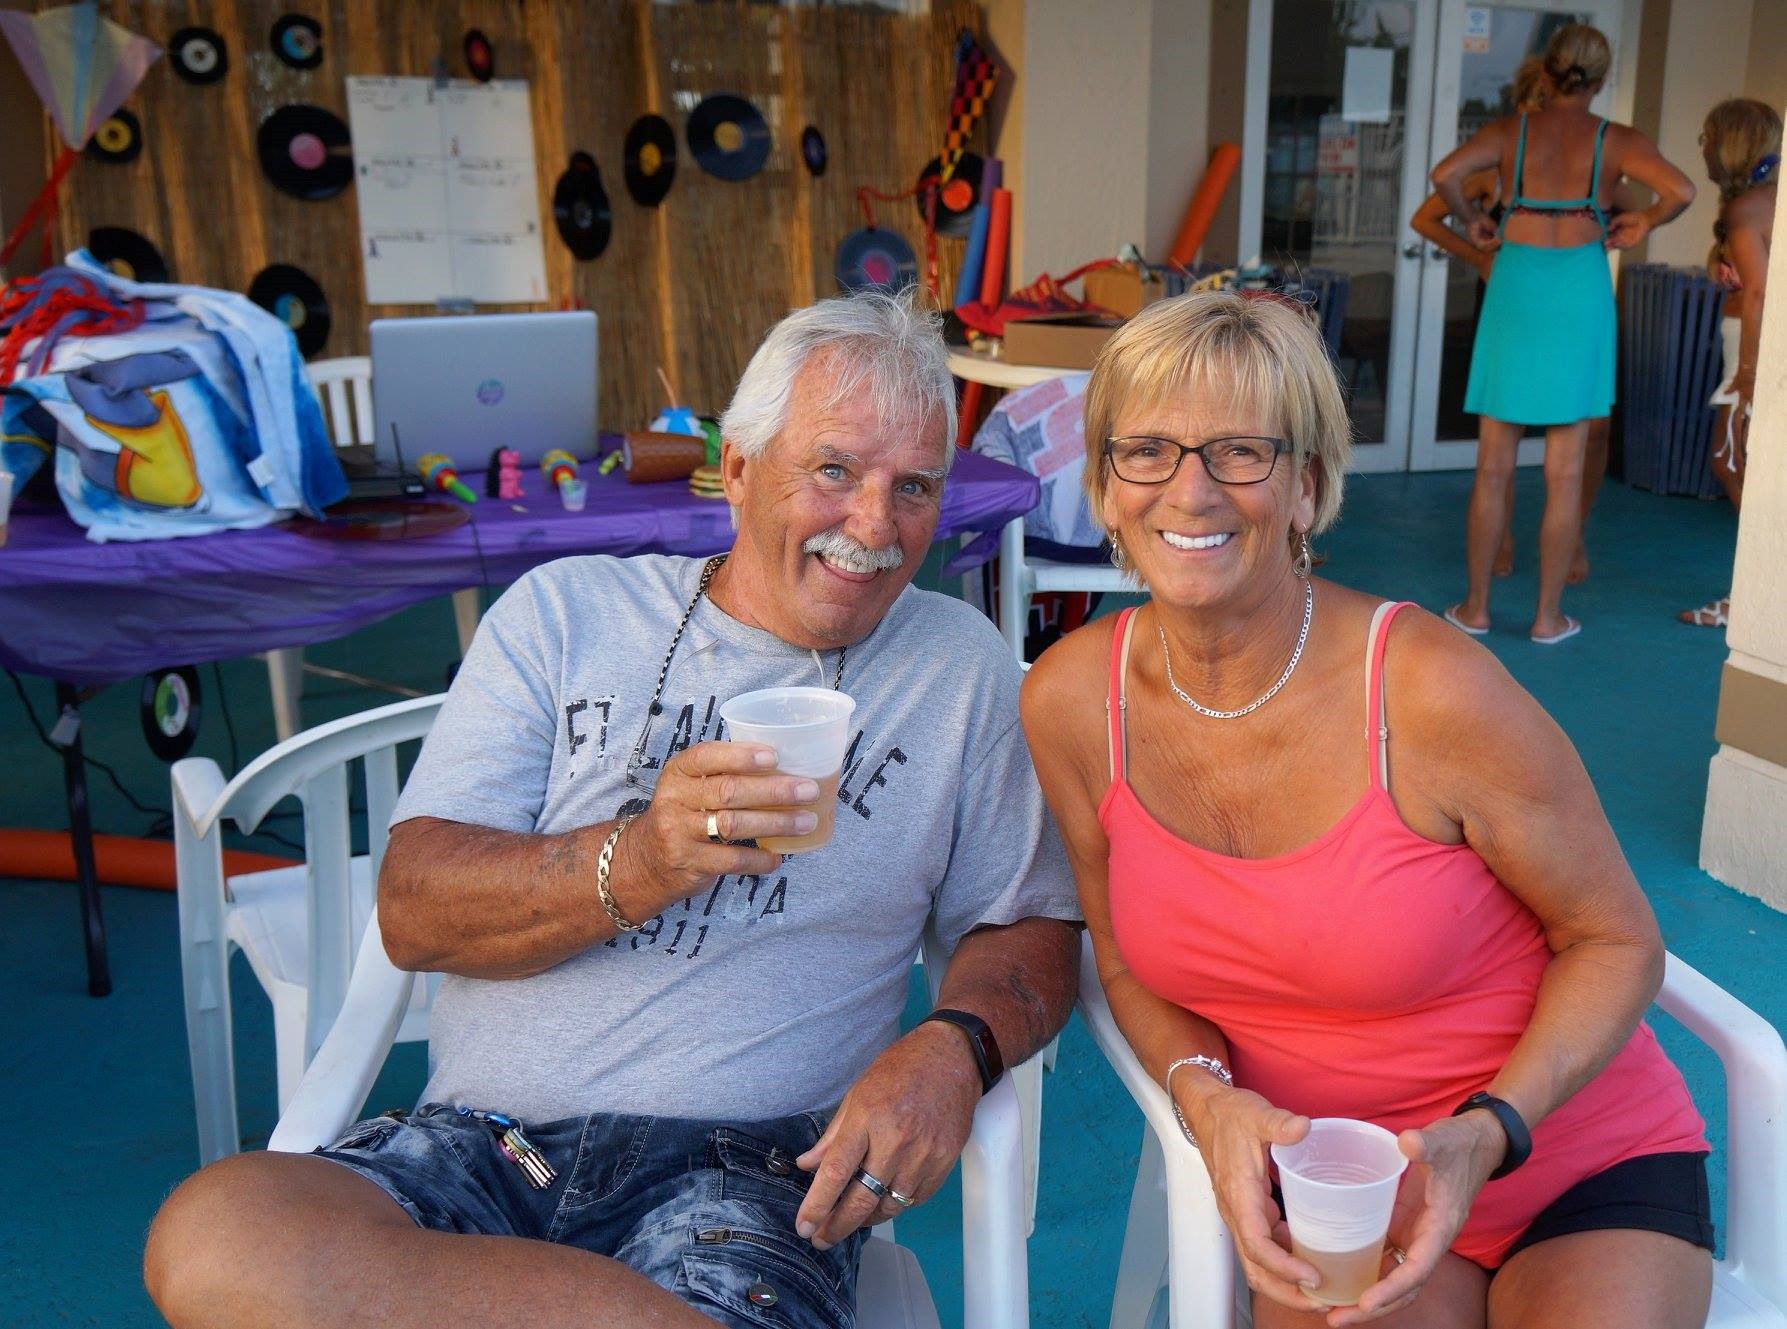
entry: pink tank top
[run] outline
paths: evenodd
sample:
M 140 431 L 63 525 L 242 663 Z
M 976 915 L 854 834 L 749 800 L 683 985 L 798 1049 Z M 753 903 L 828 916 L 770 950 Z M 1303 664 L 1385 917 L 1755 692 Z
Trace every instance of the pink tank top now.
M 1394 1131 L 1427 1125 L 1489 1085 L 1529 1023 L 1542 973 L 1552 957 L 1539 921 L 1469 846 L 1434 843 L 1406 827 L 1387 790 L 1387 731 L 1382 706 L 1383 659 L 1388 626 L 1401 604 L 1384 604 L 1372 620 L 1365 675 L 1370 786 L 1329 831 L 1297 850 L 1261 860 L 1228 856 L 1188 843 L 1153 818 L 1126 780 L 1124 674 L 1134 609 L 1123 612 L 1113 637 L 1109 708 L 1113 779 L 1098 812 L 1109 842 L 1108 889 L 1115 942 L 1125 964 L 1149 990 L 1212 1021 L 1226 1036 L 1236 1083 L 1295 1113 L 1370 1120 Z M 1605 1069 L 1534 1129 L 1534 1153 L 1524 1166 L 1483 1188 L 1451 1249 L 1485 1267 L 1496 1267 L 1536 1214 L 1577 1182 L 1634 1156 L 1709 1148 L 1683 1079 L 1642 1022 Z

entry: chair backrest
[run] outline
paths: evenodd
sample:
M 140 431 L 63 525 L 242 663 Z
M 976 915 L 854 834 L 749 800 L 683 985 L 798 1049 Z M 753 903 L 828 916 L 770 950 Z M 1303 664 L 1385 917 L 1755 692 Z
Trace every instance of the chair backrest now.
M 426 736 L 445 697 L 437 694 L 373 709 L 304 731 L 262 754 L 218 790 L 204 808 L 189 807 L 177 798 L 176 839 L 183 877 L 200 873 L 215 880 L 214 904 L 220 919 L 226 894 L 220 864 L 220 825 L 227 818 L 245 833 L 254 832 L 273 805 L 294 794 L 303 805 L 308 937 L 308 1010 L 305 1054 L 308 1061 L 335 1018 L 347 989 L 354 952 L 367 923 L 363 909 L 357 918 L 350 883 L 352 849 L 348 765 L 357 758 L 363 761 L 370 871 L 375 882 L 387 843 L 387 827 L 398 797 L 397 745 Z M 216 770 L 207 759 L 190 759 L 175 766 L 176 789 L 182 787 L 182 769 L 196 762 Z
M 371 362 L 369 357 L 357 356 L 313 362 L 306 367 L 309 379 L 321 399 L 333 442 L 337 448 L 371 444 L 376 440 L 371 391 Z

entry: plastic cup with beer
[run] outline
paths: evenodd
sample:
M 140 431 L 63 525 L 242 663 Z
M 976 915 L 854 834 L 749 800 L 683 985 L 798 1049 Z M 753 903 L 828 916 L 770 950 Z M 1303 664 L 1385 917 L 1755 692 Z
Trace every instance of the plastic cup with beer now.
M 1316 1118 L 1301 1143 L 1270 1146 L 1277 1167 L 1294 1254 L 1315 1267 L 1320 1276 L 1319 1287 L 1305 1290 L 1315 1301 L 1334 1306 L 1354 1305 L 1366 1289 L 1379 1280 L 1388 1226 L 1401 1177 L 1408 1161 L 1398 1148 L 1395 1134 L 1371 1123 L 1343 1118 Z
M 819 823 L 808 834 L 786 837 L 759 837 L 759 846 L 773 853 L 794 854 L 827 844 L 833 833 L 842 764 L 849 738 L 849 723 L 856 704 L 851 696 L 819 687 L 780 687 L 755 691 L 732 698 L 719 708 L 730 739 L 763 744 L 775 748 L 779 773 L 812 778 L 819 784 L 818 800 L 813 804 L 777 806 L 764 811 L 814 811 Z

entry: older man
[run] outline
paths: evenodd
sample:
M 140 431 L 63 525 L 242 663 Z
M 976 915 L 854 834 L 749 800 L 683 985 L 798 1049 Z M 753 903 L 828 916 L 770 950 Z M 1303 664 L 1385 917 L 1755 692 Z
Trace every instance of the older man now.
M 173 1325 L 352 1325 L 849 1326 L 864 1227 L 930 1197 L 965 1144 L 975 1103 L 1001 1071 L 1038 1051 L 1064 1022 L 1074 992 L 1077 903 L 1018 725 L 1016 671 L 991 625 L 962 603 L 909 586 L 935 530 L 954 431 L 952 386 L 934 321 L 901 299 L 864 294 L 791 313 L 755 353 L 723 422 L 725 484 L 739 536 L 723 560 L 568 558 L 530 573 L 488 613 L 399 803 L 379 888 L 386 947 L 400 966 L 445 973 L 432 1014 L 432 1072 L 419 1109 L 362 1122 L 318 1156 L 243 1155 L 205 1169 L 169 1198 L 148 1240 L 146 1280 Z M 784 860 L 752 841 L 808 833 L 829 789 L 775 771 L 773 750 L 726 740 L 717 709 L 729 696 L 787 683 L 841 689 L 857 701 L 828 845 Z M 910 958 L 928 922 L 954 950 L 936 1014 L 900 1036 Z

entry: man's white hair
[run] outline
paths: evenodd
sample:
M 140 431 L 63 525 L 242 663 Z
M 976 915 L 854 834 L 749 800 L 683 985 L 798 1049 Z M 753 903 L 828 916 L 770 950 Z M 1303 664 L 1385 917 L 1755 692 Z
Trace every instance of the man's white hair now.
M 720 423 L 722 435 L 749 458 L 761 455 L 785 426 L 794 383 L 811 357 L 826 353 L 832 378 L 825 406 L 866 391 L 877 419 L 885 422 L 942 418 L 939 438 L 945 467 L 953 460 L 956 425 L 955 392 L 939 317 L 914 303 L 915 287 L 897 295 L 871 289 L 821 301 L 790 313 L 771 330 L 750 360 Z

